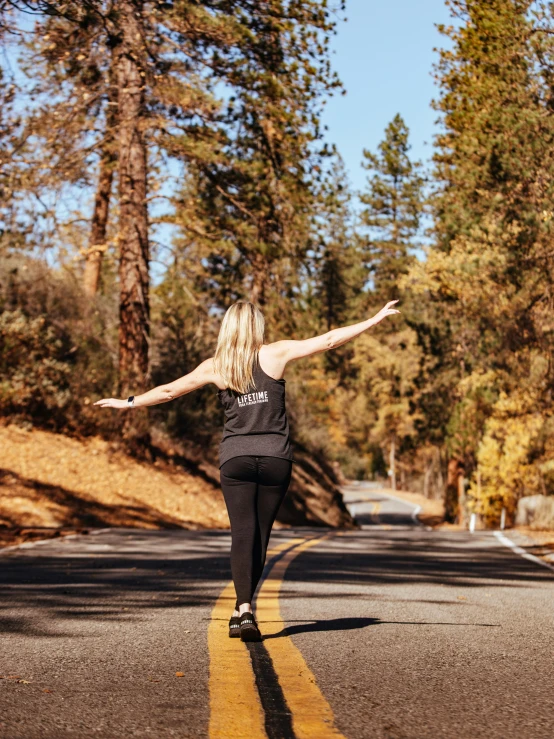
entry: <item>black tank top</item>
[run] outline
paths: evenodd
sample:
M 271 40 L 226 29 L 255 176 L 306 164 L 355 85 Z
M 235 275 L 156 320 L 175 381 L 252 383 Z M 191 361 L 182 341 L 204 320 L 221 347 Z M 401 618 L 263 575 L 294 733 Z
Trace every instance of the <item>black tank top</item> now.
M 245 394 L 240 394 L 228 388 L 217 392 L 225 412 L 225 420 L 219 455 L 220 466 L 233 457 L 245 455 L 278 457 L 293 460 L 285 402 L 285 379 L 273 379 L 262 370 L 257 356 L 253 368 L 253 378 L 256 388 Z

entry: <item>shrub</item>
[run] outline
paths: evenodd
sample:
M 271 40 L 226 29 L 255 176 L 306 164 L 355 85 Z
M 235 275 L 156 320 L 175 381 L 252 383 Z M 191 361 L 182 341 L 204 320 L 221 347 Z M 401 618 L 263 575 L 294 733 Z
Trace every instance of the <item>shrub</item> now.
M 108 436 L 117 432 L 122 419 L 114 413 L 100 413 L 93 403 L 97 398 L 115 395 L 117 388 L 117 303 L 112 296 L 100 295 L 92 300 L 83 294 L 78 275 L 66 269 L 56 270 L 41 260 L 17 254 L 0 257 L 0 413 L 14 421 L 28 423 L 58 431 L 69 431 L 83 435 L 102 432 Z
M 54 427 L 59 422 L 71 399 L 70 383 L 72 371 L 70 342 L 68 336 L 56 331 L 48 324 L 45 315 L 34 318 L 25 315 L 19 308 L 14 311 L 5 311 L 0 314 L 0 411 L 4 415 L 18 415 L 30 418 L 35 417 L 51 420 Z

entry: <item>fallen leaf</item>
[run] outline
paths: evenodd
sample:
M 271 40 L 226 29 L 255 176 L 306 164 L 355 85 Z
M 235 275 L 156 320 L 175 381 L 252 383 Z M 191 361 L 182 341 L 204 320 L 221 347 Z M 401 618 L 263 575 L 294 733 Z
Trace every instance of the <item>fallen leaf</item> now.
M 47 693 L 51 693 L 54 692 L 48 689 L 43 689 L 43 691 L 41 692 Z
M 460 595 L 456 597 L 460 600 L 467 600 L 467 597 L 465 596 Z
M 31 681 L 29 681 L 22 679 L 20 679 L 16 681 L 20 684 L 30 684 Z
M 183 633 L 187 633 L 186 634 L 190 633 L 190 630 L 184 630 Z
M 184 673 L 179 671 L 174 674 L 178 677 L 184 677 Z
M 7 679 L 21 679 L 21 676 L 17 676 L 12 675 L 7 677 L 9 678 Z

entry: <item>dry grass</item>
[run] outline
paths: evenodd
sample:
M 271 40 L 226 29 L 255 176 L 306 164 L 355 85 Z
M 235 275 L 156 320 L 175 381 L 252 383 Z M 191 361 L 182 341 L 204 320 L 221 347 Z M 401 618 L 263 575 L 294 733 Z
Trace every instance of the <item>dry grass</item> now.
M 528 526 L 518 526 L 513 529 L 533 539 L 537 544 L 550 550 L 554 551 L 554 531 L 550 530 L 538 530 Z
M 20 541 L 22 526 L 32 535 L 31 529 L 73 529 L 87 527 L 118 526 L 148 528 L 227 528 L 229 524 L 222 495 L 215 485 L 200 475 L 194 475 L 170 462 L 159 461 L 152 463 L 140 462 L 112 449 L 107 441 L 97 437 L 79 440 L 37 429 L 26 430 L 14 425 L 0 426 L 0 525 L 4 533 L 4 545 Z

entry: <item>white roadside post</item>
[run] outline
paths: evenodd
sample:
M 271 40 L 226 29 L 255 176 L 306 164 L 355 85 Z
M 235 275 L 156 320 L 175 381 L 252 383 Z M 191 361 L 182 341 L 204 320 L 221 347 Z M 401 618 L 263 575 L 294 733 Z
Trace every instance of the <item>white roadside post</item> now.
M 501 511 L 500 526 L 500 530 L 504 530 L 505 529 L 506 519 L 506 510 L 504 506 Z
M 475 532 L 477 517 L 476 513 L 472 513 L 470 519 L 469 528 L 470 534 Z M 481 498 L 481 473 L 478 467 L 476 476 L 477 480 L 477 496 L 480 502 Z

